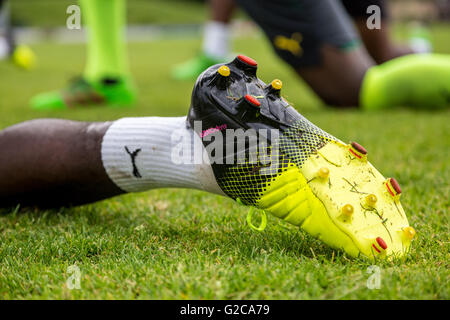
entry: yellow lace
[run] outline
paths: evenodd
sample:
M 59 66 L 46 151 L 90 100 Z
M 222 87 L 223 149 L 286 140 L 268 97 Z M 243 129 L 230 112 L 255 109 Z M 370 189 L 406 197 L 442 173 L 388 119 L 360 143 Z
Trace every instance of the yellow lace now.
M 256 227 L 252 222 L 252 217 L 254 212 L 255 212 L 254 207 L 250 207 L 250 208 L 247 215 L 246 221 L 250 228 L 256 231 L 258 231 L 263 232 L 267 225 L 267 216 L 265 211 L 263 209 L 262 211 L 261 218 L 261 222 L 259 227 Z M 236 198 L 236 202 L 241 205 L 244 205 L 240 199 L 241 198 Z

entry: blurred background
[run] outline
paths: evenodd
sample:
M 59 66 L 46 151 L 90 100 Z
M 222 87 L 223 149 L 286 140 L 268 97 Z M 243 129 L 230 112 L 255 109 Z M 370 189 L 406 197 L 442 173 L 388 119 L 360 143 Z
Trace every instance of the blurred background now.
M 208 18 L 207 0 L 127 0 L 127 17 L 130 30 L 130 40 L 137 39 L 150 39 L 161 35 L 182 36 L 200 36 L 203 24 Z M 65 33 L 65 24 L 67 16 L 64 11 L 70 4 L 77 4 L 77 0 L 15 0 L 10 2 L 10 14 L 11 24 L 17 28 L 17 35 L 20 41 L 39 41 L 46 40 L 75 41 L 83 37 L 78 37 L 72 32 Z M 434 23 L 450 23 L 450 0 L 388 0 L 389 12 L 397 26 L 412 23 L 429 25 Z M 257 29 L 239 8 L 234 16 L 235 35 L 246 36 L 249 29 L 256 32 Z M 151 33 L 142 33 L 139 31 L 148 30 L 149 26 L 153 26 Z
M 127 0 L 128 21 L 130 25 L 149 24 L 198 24 L 204 22 L 207 16 L 207 10 L 205 4 L 206 0 Z M 15 0 L 10 3 L 12 9 L 11 16 L 12 22 L 15 26 L 56 27 L 60 27 L 65 24 L 65 17 L 60 15 L 70 4 L 76 4 L 75 0 Z M 388 0 L 391 13 L 395 20 L 403 22 L 411 20 L 419 20 L 428 22 L 439 21 L 448 21 L 450 18 L 450 2 L 447 0 Z M 240 19 L 246 19 L 243 14 L 238 14 Z
M 84 48 L 85 36 L 83 24 L 81 30 L 70 30 L 66 28 L 67 6 L 77 4 L 77 0 L 9 0 L 9 16 L 17 43 L 29 45 L 36 56 L 36 67 L 31 70 L 21 70 L 6 60 L 0 61 L 0 103 L 1 127 L 31 118 L 42 117 L 67 117 L 83 120 L 104 120 L 130 115 L 165 115 L 169 116 L 185 114 L 189 105 L 191 91 L 194 81 L 174 82 L 169 75 L 173 66 L 191 58 L 201 50 L 203 23 L 208 20 L 208 7 L 205 0 L 127 0 L 127 29 L 128 51 L 131 70 L 139 92 L 139 102 L 132 108 L 94 112 L 81 110 L 42 112 L 30 110 L 29 101 L 34 94 L 64 87 L 69 79 L 83 71 L 85 52 Z M 259 76 L 266 82 L 278 77 L 284 81 L 283 94 L 302 112 L 316 111 L 322 108 L 322 103 L 290 68 L 275 55 L 263 34 L 241 10 L 236 11 L 232 25 L 232 53 L 245 53 L 260 62 Z M 388 0 L 393 24 L 392 32 L 397 40 L 404 43 L 412 43 L 419 38 L 419 43 L 424 39 L 431 45 L 434 52 L 450 53 L 450 0 Z

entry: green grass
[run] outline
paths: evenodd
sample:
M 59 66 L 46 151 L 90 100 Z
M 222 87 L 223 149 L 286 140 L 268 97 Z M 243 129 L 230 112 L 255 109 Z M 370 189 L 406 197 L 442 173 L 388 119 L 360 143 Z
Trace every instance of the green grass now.
M 449 214 L 449 161 L 450 139 L 449 112 L 416 112 L 405 109 L 369 114 L 356 111 L 338 111 L 326 109 L 295 75 L 273 55 L 266 42 L 255 39 L 236 40 L 235 49 L 256 58 L 260 64 L 259 76 L 267 82 L 276 77 L 284 81 L 284 94 L 311 121 L 345 141 L 356 140 L 368 148 L 371 162 L 385 175 L 396 177 L 403 189 L 402 201 L 410 222 L 419 232 L 409 256 L 405 261 L 377 263 L 382 269 L 381 290 L 370 290 L 366 287 L 368 262 L 360 259 L 353 260 L 329 248 L 298 229 L 270 217 L 267 229 L 262 234 L 250 230 L 245 221 L 246 209 L 228 199 L 196 191 L 184 190 L 159 190 L 123 196 L 87 206 L 50 211 L 40 211 L 32 209 L 2 210 L 0 217 L 0 298 L 49 298 L 118 299 L 122 298 L 185 299 L 248 299 L 252 298 L 299 299 L 450 299 Z M 125 116 L 174 116 L 187 114 L 193 82 L 173 83 L 168 72 L 171 66 L 191 56 L 199 46 L 199 40 L 165 40 L 151 43 L 134 43 L 130 45 L 131 68 L 140 91 L 140 100 L 135 108 L 74 110 L 45 113 L 30 110 L 26 103 L 33 94 L 61 86 L 67 78 L 82 70 L 84 50 L 80 45 L 39 44 L 33 47 L 39 56 L 39 68 L 30 72 L 21 71 L 4 62 L 0 62 L 0 128 L 25 120 L 41 117 L 58 117 L 83 120 L 109 120 Z M 74 264 L 81 269 L 81 290 L 69 290 L 66 285 L 67 267 Z M 450 53 L 450 43 L 441 41 L 438 51 Z M 450 34 L 439 29 L 436 34 Z

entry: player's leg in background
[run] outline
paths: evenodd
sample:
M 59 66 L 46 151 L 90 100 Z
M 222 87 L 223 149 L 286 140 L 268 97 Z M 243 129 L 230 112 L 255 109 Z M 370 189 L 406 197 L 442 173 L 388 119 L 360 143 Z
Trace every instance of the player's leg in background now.
M 324 102 L 330 105 L 343 106 L 357 106 L 359 101 L 359 90 L 366 71 L 375 63 L 360 42 L 358 35 L 346 13 L 339 2 L 331 0 L 305 1 L 271 1 L 239 0 L 238 2 L 251 18 L 260 25 L 268 37 L 276 53 L 285 61 L 292 66 L 305 81 Z M 337 10 L 341 14 L 336 14 Z
M 341 0 L 346 10 L 352 18 L 364 44 L 370 54 L 377 64 L 380 64 L 394 58 L 408 54 L 415 53 L 412 49 L 406 45 L 402 45 L 393 40 L 391 34 L 391 24 L 390 22 L 388 8 L 385 0 L 361 0 L 357 1 L 347 0 Z M 368 6 L 377 6 L 380 10 L 381 15 L 380 28 L 370 29 L 367 26 L 367 21 L 371 13 L 367 13 Z
M 210 20 L 206 23 L 202 48 L 203 52 L 207 55 L 221 60 L 228 58 L 230 53 L 230 32 L 231 34 L 230 26 L 231 20 L 236 6 L 234 0 L 209 0 L 210 12 Z
M 322 63 L 318 66 L 312 66 L 298 67 L 296 71 L 323 101 L 329 106 L 344 107 L 354 107 L 359 105 L 359 94 L 362 82 L 367 71 L 374 63 L 372 59 L 368 55 L 364 47 L 353 48 L 346 52 L 332 46 L 324 46 L 319 50 L 322 57 Z
M 40 94 L 31 100 L 32 107 L 38 109 L 59 109 L 73 106 L 93 104 L 122 105 L 129 105 L 135 101 L 135 91 L 128 68 L 128 60 L 126 50 L 125 30 L 126 18 L 126 0 L 80 0 L 82 18 L 88 30 L 87 49 L 87 60 L 85 69 L 82 76 L 75 80 L 65 90 Z
M 422 56 L 413 54 L 430 53 L 432 46 L 426 29 L 418 23 L 410 28 L 410 38 L 407 45 L 403 45 L 395 41 L 392 36 L 391 23 L 388 4 L 386 0 L 363 0 L 359 1 L 341 0 L 346 10 L 353 19 L 365 46 L 372 57 L 381 66 L 372 68 L 367 73 L 360 94 L 360 103 L 370 109 L 377 109 L 384 108 L 394 105 L 411 106 L 431 108 L 441 108 L 450 105 L 450 56 L 436 55 Z M 369 7 L 375 5 L 380 9 L 381 19 L 380 28 L 368 29 L 367 22 L 372 12 L 367 13 Z M 400 59 L 395 59 L 406 55 L 411 55 Z
M 174 67 L 172 74 L 175 79 L 182 80 L 189 80 L 194 79 L 209 66 L 226 61 L 230 54 L 231 32 L 230 22 L 236 7 L 234 0 L 209 0 L 209 21 L 205 23 L 202 46 L 201 52 L 192 59 Z
M 394 59 L 378 66 L 362 44 L 350 17 L 340 1 L 327 0 L 309 1 L 273 1 L 239 0 L 238 2 L 243 8 L 263 29 L 278 55 L 295 69 L 325 103 L 336 106 L 361 106 L 367 109 L 376 109 L 406 106 L 417 108 L 444 108 L 450 104 L 450 55 L 411 55 Z

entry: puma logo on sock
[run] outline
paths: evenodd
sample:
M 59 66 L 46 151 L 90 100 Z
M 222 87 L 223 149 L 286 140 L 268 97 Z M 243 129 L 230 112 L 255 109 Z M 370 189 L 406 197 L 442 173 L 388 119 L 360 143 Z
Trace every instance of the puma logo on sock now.
M 136 165 L 135 161 L 138 154 L 141 150 L 142 149 L 136 149 L 135 151 L 131 152 L 129 150 L 127 146 L 125 146 L 125 151 L 130 155 L 133 168 L 133 175 L 137 178 L 142 178 L 142 177 Z

